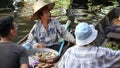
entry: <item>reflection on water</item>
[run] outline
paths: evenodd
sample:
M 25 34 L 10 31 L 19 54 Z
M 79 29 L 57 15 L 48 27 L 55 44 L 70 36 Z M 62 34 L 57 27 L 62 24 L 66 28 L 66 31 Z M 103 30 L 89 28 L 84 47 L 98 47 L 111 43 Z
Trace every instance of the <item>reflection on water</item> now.
M 18 15 L 16 19 L 16 23 L 18 24 L 18 36 L 13 40 L 16 42 L 17 42 L 27 34 L 32 27 L 34 23 L 34 22 L 25 17 L 22 17 Z M 1 16 L 12 15 L 13 17 L 14 13 L 12 12 L 7 12 L 3 13 L 0 13 L 0 18 Z
M 92 9 L 93 10 L 87 9 L 89 10 L 81 9 L 71 9 L 69 10 L 70 14 L 71 15 L 75 17 L 75 23 L 80 22 L 86 22 L 96 24 L 102 19 L 103 19 L 108 12 L 114 8 L 114 6 L 109 6 L 107 7 L 103 7 L 95 8 L 94 10 Z

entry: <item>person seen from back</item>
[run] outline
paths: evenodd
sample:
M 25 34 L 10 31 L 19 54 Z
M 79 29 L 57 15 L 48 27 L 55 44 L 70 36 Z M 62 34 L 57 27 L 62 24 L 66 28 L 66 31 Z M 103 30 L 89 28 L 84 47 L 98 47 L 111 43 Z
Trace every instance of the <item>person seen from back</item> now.
M 94 42 L 98 34 L 98 29 L 97 31 L 93 25 L 89 25 L 89 24 L 85 22 L 81 22 L 83 23 L 80 23 L 76 26 L 75 31 L 76 42 L 76 46 L 70 47 L 64 54 L 58 63 L 58 68 L 116 68 L 116 64 L 118 61 L 120 64 L 120 50 L 113 50 L 108 48 L 102 47 L 98 47 L 94 45 Z M 118 67 L 117 68 L 120 68 L 120 66 Z

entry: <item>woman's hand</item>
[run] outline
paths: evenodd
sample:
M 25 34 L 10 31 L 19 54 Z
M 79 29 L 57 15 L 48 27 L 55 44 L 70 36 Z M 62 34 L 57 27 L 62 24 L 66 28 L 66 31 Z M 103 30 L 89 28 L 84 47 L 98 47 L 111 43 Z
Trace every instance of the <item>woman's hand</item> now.
M 37 45 L 37 48 L 45 48 L 44 44 L 40 43 Z

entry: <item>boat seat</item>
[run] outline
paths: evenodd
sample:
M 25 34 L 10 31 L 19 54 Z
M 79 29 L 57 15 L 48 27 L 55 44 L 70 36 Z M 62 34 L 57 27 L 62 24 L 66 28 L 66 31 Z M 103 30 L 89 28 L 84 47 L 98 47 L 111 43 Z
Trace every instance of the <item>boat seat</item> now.
M 111 38 L 116 39 L 120 39 L 120 33 L 116 31 L 112 32 L 113 31 L 110 31 L 106 34 L 100 22 L 99 24 L 99 29 L 101 33 L 103 36 L 104 37 L 108 38 L 109 40 Z
M 120 39 L 120 33 L 110 32 L 106 35 L 107 38 L 111 38 Z

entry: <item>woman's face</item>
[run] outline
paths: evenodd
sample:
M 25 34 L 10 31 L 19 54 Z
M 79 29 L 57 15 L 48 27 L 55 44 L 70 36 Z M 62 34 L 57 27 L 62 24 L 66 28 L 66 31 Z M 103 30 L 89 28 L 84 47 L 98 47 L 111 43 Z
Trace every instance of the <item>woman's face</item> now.
M 47 9 L 43 9 L 42 12 L 42 16 L 40 18 L 42 19 L 49 20 L 51 17 L 50 11 L 46 8 Z

